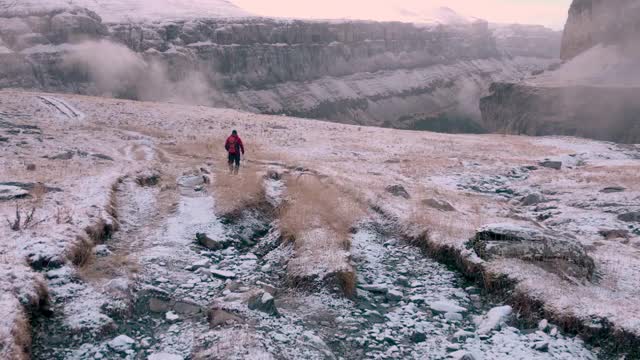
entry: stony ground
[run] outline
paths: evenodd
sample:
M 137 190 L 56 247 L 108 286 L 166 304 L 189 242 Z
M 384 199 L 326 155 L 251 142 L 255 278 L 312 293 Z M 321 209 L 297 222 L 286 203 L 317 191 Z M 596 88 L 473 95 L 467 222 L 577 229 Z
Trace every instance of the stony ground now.
M 134 358 L 154 354 L 155 358 L 332 358 L 555 358 L 604 358 L 603 352 L 559 331 L 554 324 L 524 325 L 510 306 L 492 300 L 453 270 L 425 257 L 418 246 L 407 242 L 407 236 L 428 229 L 430 243 L 450 246 L 466 254 L 468 260 L 518 281 L 517 290 L 543 300 L 548 310 L 595 323 L 606 319 L 616 327 L 638 335 L 640 331 L 637 282 L 640 263 L 638 148 L 569 138 L 535 138 L 496 136 L 460 136 L 355 127 L 280 117 L 270 117 L 209 108 L 29 93 L 0 92 L 0 215 L 10 221 L 0 228 L 0 285 L 3 321 L 0 325 L 0 351 L 18 359 L 30 342 L 18 334 L 33 332 L 33 358 Z M 280 235 L 292 225 L 277 209 L 290 201 L 287 188 L 303 177 L 316 177 L 340 192 L 318 189 L 326 197 L 338 197 L 336 204 L 357 203 L 361 209 L 348 219 L 347 249 L 319 246 L 323 254 Z M 588 280 L 553 263 L 506 255 L 485 258 L 466 247 L 478 227 L 504 222 L 514 228 L 541 229 L 580 247 L 596 266 Z M 256 177 L 266 204 L 244 202 L 234 214 L 221 212 L 232 190 L 223 186 L 229 178 L 221 162 L 221 139 L 233 128 L 238 129 L 249 149 L 240 178 Z M 356 277 L 353 298 L 343 296 L 344 285 L 321 267 L 308 282 L 292 277 L 294 265 L 317 258 L 338 263 Z M 328 217 L 323 200 L 318 198 L 317 211 Z M 22 217 L 16 229 L 16 205 Z M 24 320 L 32 314 L 32 327 Z M 244 180 L 233 180 L 239 188 Z

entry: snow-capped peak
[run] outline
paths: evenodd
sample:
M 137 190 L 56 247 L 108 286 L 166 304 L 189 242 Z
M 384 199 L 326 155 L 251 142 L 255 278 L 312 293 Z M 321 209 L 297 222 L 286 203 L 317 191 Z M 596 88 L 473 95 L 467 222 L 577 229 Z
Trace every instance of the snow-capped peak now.
M 399 17 L 403 21 L 421 23 L 452 24 L 459 25 L 472 23 L 475 19 L 463 15 L 448 7 L 438 7 L 434 8 L 426 7 L 420 8 L 399 8 L 396 10 Z
M 109 22 L 176 19 L 195 18 L 230 17 L 245 17 L 251 15 L 228 0 L 24 0 L 19 2 L 9 11 L 21 13 L 37 12 L 78 7 L 87 8 L 95 12 L 102 17 L 104 21 Z

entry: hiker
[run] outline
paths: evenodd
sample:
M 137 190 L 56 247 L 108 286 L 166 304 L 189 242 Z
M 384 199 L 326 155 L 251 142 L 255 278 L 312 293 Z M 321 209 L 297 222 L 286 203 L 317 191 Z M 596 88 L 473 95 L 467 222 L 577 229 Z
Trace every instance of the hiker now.
M 229 170 L 231 174 L 238 174 L 239 168 L 240 166 L 241 154 L 244 155 L 244 147 L 242 141 L 238 135 L 237 131 L 233 129 L 231 136 L 228 137 L 225 143 L 225 148 L 228 152 L 228 160 Z

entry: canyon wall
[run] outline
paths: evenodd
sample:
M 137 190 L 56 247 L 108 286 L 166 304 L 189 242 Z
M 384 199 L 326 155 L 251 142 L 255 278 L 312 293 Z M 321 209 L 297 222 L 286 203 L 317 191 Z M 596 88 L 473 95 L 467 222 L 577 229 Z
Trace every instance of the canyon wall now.
M 457 113 L 476 122 L 481 118 L 477 103 L 492 82 L 518 80 L 547 67 L 556 60 L 560 39 L 557 33 L 538 27 L 496 27 L 480 21 L 461 25 L 417 25 L 396 22 L 314 21 L 279 20 L 259 18 L 222 18 L 164 21 L 104 23 L 98 14 L 86 9 L 76 8 L 0 18 L 0 87 L 16 87 L 145 100 L 174 101 L 235 108 L 270 114 L 282 114 L 360 124 L 412 128 L 417 120 L 443 113 Z M 518 47 L 518 43 L 537 44 Z
M 519 82 L 499 82 L 492 85 L 490 95 L 481 99 L 482 126 L 489 131 L 534 135 L 565 135 L 580 136 L 612 141 L 631 143 L 640 143 L 640 78 L 637 69 L 640 64 L 640 2 L 629 0 L 574 0 L 569 12 L 569 16 L 564 33 L 561 52 L 564 64 Z

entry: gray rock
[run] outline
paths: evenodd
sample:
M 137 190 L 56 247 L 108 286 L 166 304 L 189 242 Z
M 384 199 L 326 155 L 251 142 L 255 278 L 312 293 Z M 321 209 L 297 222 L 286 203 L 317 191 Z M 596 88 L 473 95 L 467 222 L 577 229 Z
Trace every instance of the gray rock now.
M 549 325 L 548 320 L 544 319 L 538 323 L 538 329 L 541 331 L 546 331 L 548 329 Z
M 107 343 L 108 347 L 117 352 L 122 353 L 133 348 L 135 344 L 135 340 L 125 335 L 120 335 Z
M 628 230 L 622 229 L 601 229 L 599 232 L 600 235 L 609 240 L 613 239 L 622 238 L 624 239 L 629 238 L 630 234 Z
M 561 170 L 562 166 L 562 162 L 560 161 L 550 161 L 546 160 L 548 161 L 543 161 L 539 163 L 540 166 L 557 170 Z
M 395 290 L 389 290 L 385 295 L 387 300 L 390 301 L 397 302 L 395 301 L 400 301 L 403 297 L 403 293 L 399 291 Z
M 227 279 L 232 279 L 236 277 L 236 274 L 230 271 L 220 270 L 212 268 L 210 268 L 211 274 L 215 277 L 226 280 Z
M 515 258 L 535 262 L 543 262 L 547 265 L 553 265 L 549 270 L 555 270 L 569 271 L 576 276 L 591 277 L 595 268 L 595 262 L 587 253 L 583 245 L 574 239 L 548 230 L 515 225 L 508 224 L 492 224 L 481 227 L 469 244 L 482 259 L 489 260 L 502 257 L 507 258 Z
M 157 297 L 153 297 L 149 299 L 148 308 L 149 306 L 149 311 L 156 313 L 162 313 L 166 312 L 171 309 L 171 305 L 169 300 L 162 298 Z
M 445 319 L 452 321 L 462 321 L 463 319 L 463 318 L 462 314 L 458 313 L 450 312 L 448 312 L 444 314 Z
M 524 197 L 521 201 L 521 205 L 526 206 L 536 205 L 545 201 L 545 199 L 542 194 L 537 193 L 533 193 Z
M 449 355 L 453 360 L 475 360 L 475 357 L 469 352 L 464 350 L 461 350 L 454 352 Z
M 197 314 L 203 311 L 203 310 L 200 305 L 197 304 L 190 301 L 182 300 L 178 300 L 180 301 L 176 301 L 173 305 L 173 310 L 176 312 L 180 314 L 186 315 L 190 315 Z
M 614 193 L 623 192 L 627 189 L 626 188 L 619 186 L 610 186 L 612 187 L 607 187 L 599 191 L 602 193 Z
M 27 197 L 29 195 L 29 191 L 16 186 L 0 185 L 0 201 L 4 201 Z
M 534 343 L 533 348 L 534 349 L 538 351 L 544 352 L 548 352 L 549 350 L 549 342 L 545 341 L 541 341 Z
M 254 310 L 260 311 L 266 313 L 270 315 L 278 315 L 277 309 L 275 305 L 275 300 L 273 296 L 269 293 L 264 291 L 259 291 L 249 299 L 248 304 L 249 309 Z
M 407 191 L 404 187 L 404 186 L 398 184 L 396 185 L 391 185 L 386 187 L 385 190 L 389 193 L 397 197 L 401 197 L 406 199 L 410 199 L 411 197 Z
M 626 222 L 633 222 L 640 223 L 640 211 L 633 211 L 635 212 L 630 212 L 618 215 L 618 219 L 621 221 Z
M 431 198 L 426 199 L 422 200 L 422 204 L 441 211 L 450 212 L 456 211 L 456 210 L 452 205 L 447 202 L 443 200 L 439 200 Z
M 211 250 L 222 250 L 228 248 L 230 244 L 228 242 L 216 240 L 211 238 L 206 235 L 208 234 L 201 233 L 197 233 L 196 236 L 196 240 L 198 244 L 202 246 Z
M 364 290 L 374 293 L 386 294 L 389 290 L 387 285 L 385 284 L 364 284 L 357 286 Z
M 420 343 L 426 341 L 427 337 L 425 333 L 419 331 L 415 331 L 411 336 L 411 341 L 415 343 Z
M 209 311 L 208 317 L 209 323 L 212 328 L 223 326 L 227 326 L 237 324 L 241 324 L 245 321 L 239 316 L 230 312 L 221 309 L 215 308 Z

